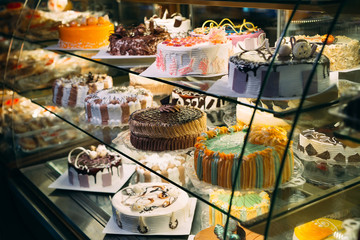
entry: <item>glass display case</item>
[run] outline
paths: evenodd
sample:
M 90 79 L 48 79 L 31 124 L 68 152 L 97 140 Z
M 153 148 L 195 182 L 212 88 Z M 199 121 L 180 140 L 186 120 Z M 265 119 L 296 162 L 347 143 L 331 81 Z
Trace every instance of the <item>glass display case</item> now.
M 356 1 L 207 1 L 199 0 L 171 1 L 132 0 L 124 1 L 34 1 L 21 3 L 10 1 L 0 10 L 0 36 L 2 89 L 1 112 L 1 154 L 7 182 L 18 205 L 27 213 L 26 223 L 40 237 L 63 239 L 191 239 L 231 239 L 230 234 L 241 236 L 243 228 L 248 239 L 306 239 L 310 232 L 319 234 L 319 239 L 344 239 L 350 231 L 358 232 L 355 227 L 348 229 L 346 223 L 351 219 L 359 225 L 360 140 L 358 121 L 360 47 L 359 15 L 355 10 L 360 4 Z M 143 40 L 140 29 L 147 31 L 146 36 L 155 37 L 156 21 L 174 21 L 164 29 L 171 31 L 177 22 L 181 23 L 174 31 L 189 22 L 189 26 L 183 33 L 162 39 L 153 53 L 143 55 L 150 43 L 132 46 L 135 38 Z M 66 44 L 60 27 L 89 38 L 107 34 L 105 47 Z M 77 169 L 84 154 L 90 159 L 120 156 L 123 165 L 106 171 L 87 167 Z M 165 205 L 154 206 L 152 193 L 160 190 L 159 200 L 170 199 Z M 147 190 L 143 186 L 154 187 L 146 201 L 138 203 Z M 160 207 L 162 212 L 181 205 L 181 210 L 155 214 Z M 110 21 L 116 31 L 101 30 Z M 126 38 L 127 49 L 121 47 L 116 42 Z M 108 180 L 117 173 L 121 180 Z M 136 197 L 135 203 L 123 204 L 128 200 Z M 88 33 L 86 27 L 98 29 Z

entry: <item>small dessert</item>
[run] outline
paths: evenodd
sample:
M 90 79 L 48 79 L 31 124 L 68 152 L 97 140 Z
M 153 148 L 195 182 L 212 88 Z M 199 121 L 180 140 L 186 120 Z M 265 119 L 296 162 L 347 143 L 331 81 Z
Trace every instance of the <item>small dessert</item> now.
M 65 107 L 84 107 L 85 99 L 88 94 L 94 93 L 99 90 L 111 88 L 113 85 L 113 81 L 112 77 L 105 74 L 94 74 L 90 73 L 86 75 L 78 75 L 60 78 L 55 80 L 53 84 L 53 102 L 58 105 Z
M 151 26 L 149 25 L 153 23 L 155 27 L 159 26 L 164 28 L 170 33 L 170 37 L 173 38 L 183 38 L 187 36 L 188 36 L 188 32 L 191 28 L 191 24 L 189 19 L 184 18 L 180 13 L 175 13 L 168 17 L 168 13 L 167 9 L 166 9 L 161 19 L 158 15 L 154 15 L 149 19 L 148 20 L 145 16 L 144 22 L 147 27 Z
M 114 25 L 110 21 L 107 15 L 103 17 L 92 16 L 84 18 L 80 21 L 78 20 L 74 20 L 67 24 L 59 26 L 59 47 L 67 49 L 96 49 L 109 46 L 109 37 L 114 31 Z
M 129 77 L 130 81 L 129 85 L 131 86 L 138 87 L 142 87 L 151 91 L 154 96 L 165 95 L 170 95 L 174 87 L 174 86 L 154 80 L 138 75 L 131 73 L 129 73 Z M 132 71 L 139 73 L 139 74 L 144 71 L 147 67 L 137 67 L 139 68 L 135 68 L 129 69 Z
M 151 92 L 143 88 L 137 88 L 131 86 L 127 87 L 113 87 L 115 88 L 101 90 L 89 95 L 85 98 L 85 116 L 87 121 L 92 124 L 97 125 L 101 125 L 105 126 L 109 125 L 114 126 L 116 125 L 127 124 L 129 119 L 130 114 L 137 110 L 146 108 L 151 106 L 153 102 L 153 96 Z
M 194 146 L 196 139 L 200 134 L 202 132 L 206 130 L 206 114 L 199 109 L 188 106 L 174 105 L 161 105 L 163 106 L 139 110 L 130 115 L 129 126 L 131 134 L 130 139 L 131 143 L 135 148 L 143 150 L 157 151 L 176 150 L 189 148 Z
M 158 43 L 162 42 L 170 37 L 169 33 L 164 29 L 160 27 L 153 27 L 147 28 L 144 24 L 140 24 L 140 25 L 134 28 L 130 29 L 126 29 L 123 25 L 119 25 L 109 39 L 110 43 L 109 48 L 110 46 L 109 55 L 155 55 Z
M 263 191 L 259 193 L 252 192 L 242 193 L 236 190 L 234 193 L 232 205 L 230 214 L 235 217 L 241 221 L 247 221 L 256 217 L 263 215 L 269 211 L 270 201 L 269 195 Z M 210 194 L 209 202 L 215 205 L 223 210 L 227 212 L 230 204 L 230 199 L 232 192 L 229 190 L 220 189 L 215 191 Z M 212 225 L 220 224 L 221 225 L 225 225 L 226 220 L 227 216 L 219 211 L 209 206 L 209 224 Z
M 235 173 L 240 163 L 240 156 L 244 142 L 244 138 L 248 130 L 247 126 L 233 126 L 229 128 L 225 127 L 218 127 L 203 133 L 198 137 L 195 145 L 194 164 L 197 177 L 201 181 L 226 188 L 231 188 L 234 181 L 236 190 L 240 190 L 262 188 L 269 188 L 274 187 L 275 181 L 283 156 L 285 147 L 288 141 L 286 130 L 278 127 L 253 126 L 249 135 L 239 172 L 238 178 L 235 180 Z M 285 165 L 282 174 L 282 183 L 289 181 L 292 175 L 294 166 L 294 158 L 291 144 L 285 158 Z
M 78 147 L 71 150 L 68 155 L 68 171 L 69 183 L 72 185 L 86 188 L 97 187 L 106 187 L 110 186 L 120 178 L 123 176 L 123 168 L 120 154 L 110 151 L 103 145 L 98 145 L 97 147 L 93 146 L 89 149 Z M 79 149 L 81 151 L 76 155 L 72 154 Z
M 61 12 L 69 10 L 71 10 L 72 6 L 72 4 L 70 0 L 48 0 L 48 1 L 47 5 L 49 10 L 52 12 Z
M 320 218 L 304 224 L 303 224 L 294 228 L 293 240 L 320 240 L 324 239 L 340 229 L 342 229 L 342 221 L 326 218 Z
M 316 46 L 305 41 L 296 41 L 292 37 L 292 51 L 288 52 L 284 51 L 273 63 L 266 84 L 262 93 L 262 97 L 273 98 L 284 98 L 301 97 L 313 67 L 314 62 L 316 58 L 315 54 Z M 244 97 L 257 98 L 264 80 L 272 58 L 272 50 L 268 49 L 267 51 L 259 49 L 256 51 L 246 51 L 234 56 L 230 57 L 229 66 L 229 72 L 228 83 L 232 90 L 236 92 L 244 95 Z M 312 79 L 307 95 L 311 95 L 323 92 L 331 86 L 329 75 L 329 70 L 330 62 L 328 58 L 323 55 L 318 62 L 315 74 Z M 289 46 L 283 44 L 284 49 Z
M 164 183 L 139 183 L 123 189 L 116 193 L 112 199 L 113 213 L 116 219 L 117 225 L 122 229 L 132 233 L 151 234 L 155 234 L 166 231 L 170 234 L 174 229 L 177 229 L 185 224 L 189 220 L 190 210 L 190 202 L 187 193 L 180 189 L 172 185 Z
M 167 153 L 160 155 L 155 153 L 153 154 L 148 154 L 142 157 L 139 162 L 150 168 L 163 176 L 173 181 L 178 184 L 183 186 L 186 184 L 185 163 L 185 155 L 176 154 L 172 155 Z M 137 178 L 138 182 L 167 182 L 166 180 L 150 172 L 150 171 L 139 165 L 136 168 Z
M 157 48 L 156 61 L 156 68 L 160 71 L 169 74 L 169 76 L 176 77 L 188 75 L 224 74 L 227 74 L 228 60 L 232 52 L 230 41 L 225 36 L 225 31 L 217 29 L 213 29 L 206 37 L 191 37 L 176 39 L 168 39 L 159 44 Z
M 198 93 L 196 92 L 190 91 L 177 87 L 178 88 L 174 88 L 171 94 L 171 100 L 170 102 L 175 105 L 177 104 L 187 106 L 191 106 L 196 107 L 204 111 L 209 111 L 222 108 L 226 106 L 228 102 L 222 99 L 203 94 Z

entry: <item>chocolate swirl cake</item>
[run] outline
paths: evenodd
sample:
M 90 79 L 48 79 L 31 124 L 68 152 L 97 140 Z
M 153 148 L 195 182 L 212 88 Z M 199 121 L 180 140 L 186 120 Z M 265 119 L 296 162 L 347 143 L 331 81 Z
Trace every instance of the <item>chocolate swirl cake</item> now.
M 110 49 L 109 53 L 112 55 L 152 55 L 156 54 L 157 44 L 165 40 L 170 38 L 170 34 L 160 27 L 152 28 L 154 27 L 146 28 L 145 24 L 141 24 L 136 27 L 131 29 L 127 29 L 123 26 L 119 25 L 113 34 L 109 37 L 110 45 L 109 44 Z
M 129 121 L 130 133 L 131 131 L 130 140 L 134 147 L 143 150 L 160 151 L 169 150 L 175 150 L 188 148 L 194 146 L 196 138 L 200 135 L 200 133 L 206 130 L 206 114 L 199 109 L 188 106 L 179 106 L 168 105 L 155 108 L 151 108 L 135 111 L 130 117 Z

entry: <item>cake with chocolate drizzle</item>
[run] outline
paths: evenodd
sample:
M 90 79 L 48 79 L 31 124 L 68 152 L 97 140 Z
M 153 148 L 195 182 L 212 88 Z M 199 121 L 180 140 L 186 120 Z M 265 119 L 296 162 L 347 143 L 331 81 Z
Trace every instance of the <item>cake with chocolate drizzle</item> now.
M 105 74 L 92 74 L 90 71 L 88 74 L 82 75 L 77 75 L 60 78 L 54 81 L 52 90 L 53 92 L 53 103 L 65 107 L 84 107 L 84 101 L 87 95 L 95 92 L 99 90 L 111 88 L 113 85 L 113 81 L 112 77 Z
M 85 99 L 85 117 L 88 122 L 95 125 L 109 126 L 113 126 L 125 124 L 128 124 L 129 117 L 131 113 L 135 111 L 140 109 L 144 109 L 151 106 L 153 101 L 153 96 L 151 92 L 143 88 L 137 87 L 129 86 L 127 87 L 116 87 L 109 89 L 105 89 L 92 94 L 87 95 Z
M 154 24 L 150 24 L 149 28 L 146 28 L 145 24 L 141 24 L 134 28 L 130 29 L 126 29 L 123 25 L 119 25 L 116 29 L 114 33 L 109 37 L 110 44 L 109 46 L 110 50 L 109 51 L 110 55 L 152 55 L 156 54 L 157 47 L 158 43 L 170 38 L 169 34 L 164 28 L 158 27 L 154 27 Z
M 170 104 L 136 111 L 130 116 L 129 123 L 131 144 L 137 149 L 155 151 L 176 150 L 189 148 L 194 146 L 197 137 L 206 130 L 206 114 L 202 111 L 200 109 L 189 106 L 173 105 Z
M 96 147 L 91 145 L 90 149 L 86 149 L 82 147 L 77 147 L 71 150 L 68 155 L 68 173 L 69 183 L 75 186 L 87 188 L 96 187 L 107 187 L 112 185 L 116 180 L 121 178 L 123 174 L 123 170 L 122 161 L 120 154 L 109 150 L 103 145 L 99 145 Z M 76 155 L 72 154 L 76 151 L 81 151 Z
M 116 193 L 112 199 L 113 212 L 117 225 L 122 229 L 131 233 L 144 234 L 157 234 L 165 232 L 172 234 L 173 231 L 183 227 L 187 221 L 191 221 L 190 210 L 190 200 L 186 192 L 172 185 L 164 183 L 140 183 L 125 188 Z
M 308 129 L 301 132 L 299 136 L 299 140 L 296 152 L 304 164 L 304 177 L 310 180 L 321 183 L 332 184 L 338 183 L 360 176 L 360 172 L 359 168 L 360 164 L 360 147 L 357 145 L 349 145 L 345 142 L 335 137 L 333 133 L 337 128 L 333 126 Z

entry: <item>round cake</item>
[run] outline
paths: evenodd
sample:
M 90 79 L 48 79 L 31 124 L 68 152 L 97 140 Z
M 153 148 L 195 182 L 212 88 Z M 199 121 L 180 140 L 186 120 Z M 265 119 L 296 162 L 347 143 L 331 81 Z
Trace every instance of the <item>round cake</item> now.
M 112 77 L 105 74 L 94 74 L 90 73 L 86 75 L 78 75 L 61 78 L 54 81 L 52 90 L 53 94 L 53 102 L 58 105 L 65 107 L 84 107 L 84 104 L 86 96 L 99 90 L 110 88 L 113 86 L 113 81 Z
M 89 149 L 78 147 L 71 150 L 68 155 L 68 173 L 69 183 L 72 185 L 86 188 L 97 187 L 106 187 L 110 186 L 115 182 L 120 179 L 123 175 L 123 170 L 121 158 L 120 154 L 107 150 L 104 145 L 98 145 L 97 147 L 93 146 Z M 78 150 L 81 152 L 73 156 L 73 153 Z
M 194 240 L 223 240 L 224 238 L 224 227 L 220 225 L 215 225 L 217 226 L 212 226 L 202 230 L 198 233 L 195 235 Z M 227 239 L 232 240 L 263 240 L 264 236 L 251 231 L 245 228 L 238 226 L 236 226 L 236 230 L 232 232 L 228 230 L 227 235 Z
M 191 28 L 191 24 L 189 19 L 184 18 L 180 13 L 175 13 L 168 17 L 168 12 L 166 9 L 165 11 L 162 18 L 156 15 L 152 16 L 149 20 L 145 17 L 144 21 L 146 25 L 147 26 L 151 26 L 149 25 L 154 24 L 155 27 L 159 26 L 162 27 L 167 30 L 170 34 L 171 39 L 172 38 L 183 38 L 187 36 L 188 32 Z
M 219 127 L 201 134 L 195 145 L 194 163 L 196 174 L 199 180 L 226 188 L 231 188 L 234 181 L 236 171 L 240 162 L 240 155 L 244 142 L 244 138 L 248 130 L 247 126 L 233 126 L 229 128 L 225 127 Z M 286 130 L 279 127 L 273 127 L 253 126 L 248 139 L 245 150 L 238 177 L 235 182 L 235 189 L 239 190 L 261 188 L 270 188 L 274 186 L 286 145 L 288 140 Z M 282 174 L 282 183 L 289 181 L 293 173 L 294 163 L 294 159 L 291 144 L 286 156 L 284 168 Z
M 239 52 L 241 50 L 237 44 L 241 44 L 247 46 L 251 45 L 251 46 L 256 48 L 262 43 L 258 41 L 261 34 L 265 34 L 263 30 L 257 27 L 252 23 L 248 22 L 244 19 L 242 24 L 236 26 L 229 18 L 224 18 L 218 23 L 213 20 L 208 20 L 203 23 L 202 27 L 194 29 L 190 34 L 192 36 L 202 37 L 208 34 L 212 28 L 225 29 L 226 36 L 232 43 L 235 52 Z
M 282 47 L 281 56 L 274 61 L 270 71 L 269 77 L 262 93 L 262 97 L 271 98 L 297 98 L 301 97 L 313 67 L 314 62 L 316 58 L 313 54 L 315 50 L 312 45 L 303 41 L 293 43 L 293 47 L 292 54 L 290 47 L 284 44 Z M 248 98 L 257 98 L 262 84 L 264 80 L 271 61 L 272 55 L 267 51 L 247 51 L 234 56 L 230 57 L 229 64 L 228 84 L 232 90 Z M 330 60 L 324 55 L 319 59 L 315 74 L 311 82 L 307 95 L 313 95 L 324 91 L 331 86 L 329 75 Z
M 170 234 L 172 230 L 180 228 L 189 220 L 190 212 L 190 202 L 187 193 L 172 185 L 164 183 L 139 183 L 123 189 L 116 193 L 112 199 L 113 213 L 116 219 L 116 222 L 119 227 L 128 232 L 146 234 L 154 234 L 166 232 Z
M 116 87 L 109 89 L 100 90 L 95 93 L 87 95 L 85 99 L 85 116 L 87 121 L 95 125 L 116 125 L 127 124 L 129 119 L 130 114 L 137 110 L 146 108 L 151 106 L 153 102 L 153 96 L 150 91 L 143 88 L 137 88 L 131 86 L 127 87 Z
M 161 155 L 154 153 L 156 154 L 147 154 L 140 159 L 139 162 L 150 168 L 165 177 L 171 180 L 180 185 L 185 186 L 187 178 L 185 172 L 185 155 L 175 154 L 170 154 L 166 153 Z M 139 165 L 136 168 L 137 178 L 138 182 L 167 182 L 166 180 L 150 172 L 150 171 Z
M 242 193 L 236 190 L 234 193 L 232 205 L 230 214 L 235 217 L 241 221 L 247 221 L 256 217 L 264 214 L 268 212 L 270 203 L 270 199 L 268 194 L 263 191 L 259 193 L 252 192 Z M 227 212 L 229 207 L 230 199 L 232 191 L 228 190 L 221 189 L 215 191 L 210 194 L 209 202 Z M 209 206 L 209 224 L 214 225 L 219 224 L 224 226 L 226 223 L 227 216 L 219 211 Z
M 80 21 L 74 20 L 67 24 L 59 26 L 59 47 L 67 49 L 97 49 L 103 47 L 107 47 L 109 44 L 109 37 L 114 31 L 114 26 L 109 20 L 108 16 L 102 17 L 92 17 L 85 18 Z
M 160 71 L 165 73 L 172 77 L 176 77 L 188 75 L 227 74 L 228 60 L 232 53 L 231 42 L 226 39 L 224 31 L 215 29 L 205 37 L 191 37 L 168 40 L 164 41 L 158 45 L 156 57 L 156 68 Z
M 359 170 L 360 162 L 360 146 L 349 146 L 345 143 L 334 137 L 333 132 L 337 129 L 334 127 L 325 127 L 323 128 L 315 128 L 302 131 L 299 136 L 299 141 L 296 153 L 302 161 L 305 169 L 303 174 L 306 179 L 314 182 L 328 184 L 334 184 L 343 182 L 360 176 L 360 168 Z
M 187 106 L 173 105 L 163 105 L 160 107 L 150 108 L 137 111 L 130 115 L 129 126 L 131 134 L 130 139 L 131 143 L 136 149 L 155 151 L 176 150 L 189 148 L 194 146 L 196 139 L 200 134 L 202 132 L 206 130 L 206 114 L 199 109 Z
M 191 106 L 196 107 L 204 111 L 209 111 L 225 107 L 228 103 L 228 102 L 222 99 L 203 94 L 191 91 L 190 91 L 180 88 L 176 87 L 178 88 L 174 88 L 171 94 L 171 100 L 170 102 L 175 105 L 177 104 L 187 106 Z

